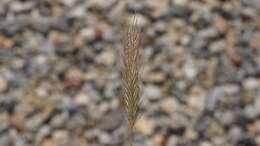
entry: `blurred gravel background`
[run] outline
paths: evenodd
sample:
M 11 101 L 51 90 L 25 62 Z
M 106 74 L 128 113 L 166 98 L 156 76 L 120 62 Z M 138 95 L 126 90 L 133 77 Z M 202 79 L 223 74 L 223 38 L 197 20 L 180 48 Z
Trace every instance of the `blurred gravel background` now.
M 143 30 L 142 38 L 143 64 L 142 68 L 143 88 L 141 115 L 137 122 L 135 130 L 135 146 L 260 146 L 260 0 L 105 0 L 0 0 L 0 146 L 122 146 L 126 144 L 125 139 L 126 121 L 119 102 L 120 94 L 120 74 L 118 68 L 118 50 L 122 49 L 122 38 L 125 25 L 136 11 L 137 23 Z

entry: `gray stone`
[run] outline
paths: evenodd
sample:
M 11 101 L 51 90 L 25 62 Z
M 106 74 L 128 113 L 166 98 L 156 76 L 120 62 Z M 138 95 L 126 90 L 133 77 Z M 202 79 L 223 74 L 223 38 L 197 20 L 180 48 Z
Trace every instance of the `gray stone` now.
M 64 112 L 60 114 L 58 114 L 53 117 L 52 118 L 50 122 L 50 126 L 53 128 L 60 128 L 65 126 L 65 124 L 69 119 L 69 114 L 68 112 Z
M 200 146 L 213 146 L 213 144 L 207 141 L 205 141 L 201 143 Z
M 245 117 L 249 118 L 250 119 L 255 119 L 259 114 L 259 110 L 258 112 L 256 108 L 255 110 L 255 106 L 254 106 L 249 105 L 245 107 L 244 111 Z
M 118 34 L 114 31 L 116 30 L 112 28 L 107 29 L 104 33 L 103 32 L 102 38 L 104 41 L 109 42 L 113 42 L 118 38 Z
M 66 124 L 66 128 L 71 129 L 76 129 L 86 126 L 84 125 L 89 125 L 87 124 L 91 125 L 90 121 L 91 122 L 93 122 L 93 119 L 87 118 L 82 114 L 76 113 L 78 114 L 75 114 L 68 119 L 71 119 L 67 121 Z
M 169 13 L 167 13 L 171 15 L 169 16 L 179 17 L 188 18 L 191 12 L 191 11 L 188 7 L 180 6 L 182 5 L 177 5 L 173 4 L 169 9 Z M 163 12 L 162 14 L 164 14 Z
M 32 28 L 40 32 L 48 32 L 48 31 L 51 26 L 52 21 L 53 20 L 49 19 L 43 17 L 43 19 L 38 12 L 34 11 L 33 11 L 31 15 L 29 20 L 27 20 L 28 25 Z
M 3 133 L 8 130 L 9 126 L 7 123 L 1 121 L 0 126 L 0 133 Z
M 53 132 L 52 136 L 54 141 L 56 145 L 57 146 L 69 146 L 70 144 L 71 138 L 68 132 L 69 131 L 63 130 L 57 130 Z
M 228 139 L 230 139 L 233 144 L 237 144 L 237 143 L 244 135 L 242 129 L 239 127 L 232 127 L 228 132 Z
M 210 90 L 208 96 L 207 104 L 207 108 L 208 110 L 212 110 L 215 109 L 220 102 L 225 96 L 231 96 L 236 97 L 240 91 L 240 90 L 239 86 L 230 84 L 231 85 L 227 84 L 225 85 L 216 87 Z M 238 102 L 237 98 L 235 99 L 233 99 L 237 102 Z
M 12 145 L 12 141 L 10 137 L 6 134 L 2 135 L 0 135 L 0 145 L 3 146 L 8 146 Z
M 38 130 L 38 131 L 35 139 L 37 143 L 39 143 L 46 137 L 50 135 L 52 131 L 50 127 L 46 125 L 46 126 L 39 127 L 41 128 Z
M 61 4 L 62 3 L 67 6 L 70 7 L 74 6 L 74 4 L 75 4 L 77 0 L 61 0 Z
M 256 99 L 254 103 L 254 107 L 255 111 L 254 112 L 258 114 L 256 115 L 260 115 L 260 97 L 259 94 L 256 98 Z
M 144 94 L 143 96 L 151 100 L 157 100 L 161 98 L 161 92 L 160 88 L 154 85 L 145 85 L 143 90 Z
M 85 5 L 81 6 L 83 5 L 79 6 L 78 6 L 74 8 L 68 13 L 69 17 L 74 18 L 81 19 L 85 16 L 86 12 L 86 8 L 83 6 Z
M 65 111 L 71 110 L 75 110 L 76 107 L 74 103 L 73 102 L 73 101 L 70 97 L 66 96 L 62 97 L 63 100 L 61 100 L 60 104 L 58 104 L 57 108 L 62 110 Z
M 124 112 L 120 110 L 114 110 L 110 112 L 109 113 L 104 115 L 99 122 L 97 126 L 101 129 L 103 130 L 112 131 L 119 127 L 122 124 L 124 120 Z
M 260 135 L 256 136 L 256 141 L 257 145 L 260 145 L 260 136 L 258 136 Z
M 220 40 L 218 41 L 212 42 L 209 48 L 209 49 L 211 52 L 212 53 L 220 53 L 224 51 L 226 46 L 226 44 L 224 40 Z
M 28 146 L 28 145 L 25 139 L 19 137 L 16 141 L 14 146 Z
M 38 130 L 38 129 L 41 125 L 44 120 L 44 119 L 43 115 L 39 114 L 37 114 L 32 117 L 26 120 L 25 124 L 25 128 L 30 131 L 34 131 Z
M 9 83 L 8 83 L 7 79 L 0 74 L 0 93 L 6 90 L 7 90 L 8 86 Z
M 248 78 L 244 80 L 242 84 L 243 84 L 243 87 L 247 90 L 253 90 L 259 87 L 260 87 L 260 80 L 259 80 L 255 78 Z
M 13 1 L 10 5 L 10 10 L 17 13 L 25 11 L 27 11 L 33 8 L 34 5 L 33 4 L 31 1 L 23 2 L 17 1 Z
M 236 123 L 237 118 L 236 120 L 236 113 L 235 113 L 232 111 L 229 110 L 224 112 L 220 115 L 219 119 L 223 125 L 228 126 L 232 125 L 235 121 Z
M 166 144 L 166 146 L 174 146 L 178 144 L 178 137 L 174 136 L 170 136 Z
M 102 145 L 110 144 L 111 143 L 113 139 L 112 140 L 111 134 L 109 134 L 107 133 L 103 132 L 99 134 L 99 140 Z
M 169 8 L 170 8 L 167 0 L 163 0 L 159 1 L 155 0 L 146 0 L 144 3 L 144 5 L 148 8 L 152 10 L 151 15 L 154 18 L 159 18 L 165 15 L 169 12 Z
M 242 0 L 242 2 L 256 8 L 259 10 L 260 10 L 260 5 L 258 0 Z

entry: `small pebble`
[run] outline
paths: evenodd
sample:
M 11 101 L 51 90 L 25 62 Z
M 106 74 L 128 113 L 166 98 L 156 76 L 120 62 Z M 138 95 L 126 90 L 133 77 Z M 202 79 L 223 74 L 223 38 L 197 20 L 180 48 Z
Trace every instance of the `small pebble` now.
M 96 57 L 96 61 L 98 64 L 102 64 L 107 66 L 111 66 L 115 63 L 116 59 L 116 57 L 113 51 L 109 50 L 106 50 L 104 51 Z
M 54 142 L 56 146 L 69 146 L 70 138 L 69 133 L 65 130 L 58 130 L 54 131 L 52 135 L 53 139 Z
M 160 108 L 163 109 L 161 110 L 169 114 L 174 112 L 178 110 L 180 107 L 180 103 L 177 101 L 176 100 L 174 97 L 170 97 L 170 98 L 163 99 L 160 104 Z
M 83 81 L 83 74 L 81 70 L 77 68 L 72 68 L 68 70 L 65 74 L 65 85 L 68 87 L 79 87 Z
M 8 86 L 8 82 L 4 77 L 0 75 L 0 92 L 2 92 L 6 90 L 7 90 Z
M 153 132 L 155 128 L 155 122 L 151 119 L 147 118 L 149 117 L 141 116 L 143 117 L 138 118 L 135 125 L 136 130 L 145 136 L 150 136 Z
M 149 99 L 153 100 L 157 100 L 161 98 L 161 91 L 159 87 L 152 85 L 151 85 L 144 86 L 144 90 L 143 88 L 144 92 L 144 95 L 143 96 Z

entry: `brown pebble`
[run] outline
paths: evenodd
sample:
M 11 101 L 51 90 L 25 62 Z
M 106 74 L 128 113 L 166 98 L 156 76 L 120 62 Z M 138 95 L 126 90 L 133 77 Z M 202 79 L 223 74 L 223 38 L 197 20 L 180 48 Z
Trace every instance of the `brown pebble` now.
M 260 48 L 260 34 L 256 34 L 256 36 L 255 34 L 253 38 L 250 42 L 250 47 L 254 49 Z
M 227 22 L 223 17 L 219 16 L 217 16 L 214 21 L 215 21 L 214 24 L 216 28 L 219 32 L 224 33 L 227 29 Z
M 81 84 L 83 80 L 83 74 L 81 70 L 76 68 L 72 68 L 74 69 L 69 69 L 65 74 L 65 86 L 68 87 L 79 87 Z

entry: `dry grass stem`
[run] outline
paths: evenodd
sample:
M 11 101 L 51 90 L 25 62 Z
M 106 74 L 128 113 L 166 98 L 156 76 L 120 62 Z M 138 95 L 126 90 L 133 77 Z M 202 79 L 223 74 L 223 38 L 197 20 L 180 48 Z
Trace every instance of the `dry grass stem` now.
M 140 53 L 139 49 L 140 41 L 140 30 L 137 26 L 137 20 L 134 16 L 133 22 L 132 24 L 128 26 L 125 38 L 124 39 L 124 46 L 123 59 L 124 67 L 122 72 L 123 90 L 123 94 L 124 98 L 123 100 L 125 109 L 127 114 L 129 130 L 128 134 L 129 138 L 129 145 L 132 146 L 132 142 L 133 142 L 132 138 L 133 128 L 138 115 L 139 108 L 140 94 L 139 76 L 140 60 Z

